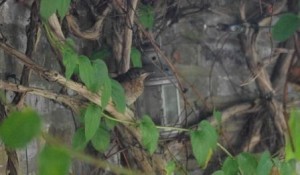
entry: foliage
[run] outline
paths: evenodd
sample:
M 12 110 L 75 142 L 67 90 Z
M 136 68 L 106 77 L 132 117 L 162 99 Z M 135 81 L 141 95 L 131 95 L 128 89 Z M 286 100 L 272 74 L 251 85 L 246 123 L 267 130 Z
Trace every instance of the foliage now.
M 208 162 L 210 159 L 212 155 L 214 149 L 216 148 L 218 136 L 216 130 L 212 127 L 208 121 L 202 121 L 199 125 L 199 129 L 195 131 L 191 131 L 190 135 L 193 153 L 198 163 L 201 167 L 206 167 Z
M 109 50 L 108 48 L 104 48 L 102 49 L 98 50 L 100 51 L 94 52 L 91 56 L 91 60 L 94 60 L 99 59 L 103 60 L 107 59 L 107 58 L 112 56 L 112 54 Z
M 223 164 L 222 169 L 223 173 L 226 175 L 234 175 L 238 173 L 238 165 L 237 160 L 231 157 L 227 157 Z
M 68 11 L 70 4 L 71 0 L 41 0 L 40 7 L 40 12 L 41 16 L 44 20 L 48 20 L 49 17 L 57 11 L 61 18 L 63 18 L 66 14 Z
M 272 35 L 274 39 L 280 41 L 284 41 L 294 34 L 299 27 L 300 25 L 300 18 L 296 15 L 291 13 L 287 13 L 287 14 L 282 15 L 278 21 L 273 27 L 272 31 Z
M 93 68 L 91 63 L 88 57 L 81 55 L 81 57 L 80 55 L 78 59 L 79 61 L 79 74 L 80 78 L 88 88 L 89 89 L 93 88 L 92 87 L 93 78 L 95 77 L 91 76 L 93 73 Z
M 176 165 L 174 161 L 169 161 L 166 166 L 165 171 L 166 169 L 166 174 L 169 175 L 173 175 L 171 174 L 175 171 Z
M 79 62 L 78 59 L 78 55 L 71 49 L 73 48 L 65 47 L 62 49 L 63 63 L 65 66 L 66 72 L 65 70 L 65 75 L 67 79 L 70 79 L 72 75 L 75 70 L 76 66 L 78 66 Z
M 264 152 L 261 156 L 257 166 L 256 173 L 258 175 L 264 175 L 269 174 L 273 166 L 272 159 L 271 161 L 271 156 L 269 152 Z
M 114 80 L 111 80 L 112 94 L 112 99 L 116 106 L 116 108 L 119 112 L 124 113 L 126 108 L 125 97 L 125 93 L 123 88 L 120 84 L 120 83 Z
M 88 142 L 85 136 L 85 129 L 83 128 L 79 128 L 79 130 L 78 128 L 73 136 L 72 143 L 72 147 L 76 150 L 83 150 L 86 146 Z
M 131 50 L 131 61 L 133 65 L 133 67 L 142 67 L 141 54 L 141 53 L 137 48 L 133 47 Z
M 298 135 L 300 132 L 300 110 L 298 109 L 292 109 L 290 113 L 289 124 L 291 137 L 293 138 L 292 142 L 289 138 L 287 139 L 286 144 L 285 150 L 286 156 L 286 160 L 288 160 L 295 159 L 299 161 L 300 159 L 300 140 Z M 292 143 L 293 141 L 293 150 L 292 147 Z
M 87 108 L 86 112 L 85 113 L 84 120 L 85 118 L 85 135 L 86 141 L 90 140 L 95 134 L 98 129 L 100 125 L 100 119 L 102 111 L 100 107 L 94 104 L 90 104 Z
M 159 133 L 152 120 L 148 115 L 144 115 L 141 120 L 139 126 L 139 127 L 141 131 L 142 139 L 142 143 L 144 147 L 148 150 L 150 154 L 153 154 L 157 147 L 159 135 Z
M 93 73 L 89 76 L 91 76 L 93 81 L 91 85 L 91 91 L 96 92 L 100 90 L 104 85 L 105 80 L 108 79 L 109 79 L 108 70 L 106 65 L 105 62 L 99 59 L 95 59 L 97 60 L 93 60 L 92 63 L 93 70 L 92 71 Z M 107 105 L 103 105 L 104 108 Z M 110 88 L 109 86 L 108 88 Z
M 219 170 L 213 173 L 213 175 L 234 175 L 238 174 L 249 175 L 266 175 L 273 174 L 274 171 L 278 171 L 277 174 L 284 175 L 291 175 L 295 174 L 295 169 L 290 162 L 285 161 L 281 161 L 280 162 L 278 158 L 272 158 L 269 152 L 266 151 L 259 156 L 257 157 L 250 153 L 244 153 L 246 152 L 241 153 L 235 157 L 227 157 L 222 166 L 221 170 Z
M 26 108 L 19 112 L 11 112 L 5 120 L 1 123 L 0 128 L 0 137 L 6 146 L 7 146 L 11 148 L 21 148 L 27 145 L 34 137 L 38 135 L 41 130 L 41 120 L 37 113 L 31 109 L 27 108 Z
M 152 29 L 152 28 L 154 24 L 154 10 L 152 6 L 148 5 L 141 5 L 139 9 L 139 14 L 138 12 L 139 19 L 141 23 L 145 28 Z
M 250 175 L 255 174 L 257 165 L 257 163 L 256 159 L 252 154 L 244 152 L 242 153 L 241 153 L 236 157 L 239 168 L 242 174 L 246 175 Z
M 75 44 L 73 40 L 67 39 L 63 44 L 57 43 L 63 58 L 62 62 L 65 67 L 65 75 L 68 80 L 74 75 L 79 76 L 81 82 L 92 92 L 101 95 L 101 105 L 93 104 L 88 104 L 81 117 L 83 126 L 74 133 L 72 146 L 76 150 L 82 151 L 90 142 L 96 150 L 102 152 L 106 151 L 110 144 L 110 132 L 116 124 L 116 122 L 104 117 L 106 114 L 104 111 L 111 99 L 119 113 L 125 113 L 126 107 L 124 90 L 120 84 L 109 77 L 108 70 L 104 60 L 112 56 L 112 53 L 106 48 L 101 49 L 90 57 L 78 54 L 75 49 Z M 269 152 L 265 152 L 258 157 L 250 153 L 241 153 L 236 156 L 229 155 L 223 163 L 222 168 L 214 173 L 214 175 L 229 175 L 234 174 L 253 175 L 251 174 L 266 175 L 275 170 L 279 171 L 282 175 L 295 173 L 292 160 L 300 160 L 300 139 L 297 139 L 297 135 L 300 131 L 299 122 L 299 118 L 300 114 L 298 110 L 292 110 L 289 122 L 295 150 L 292 149 L 291 140 L 287 140 L 286 151 L 286 161 L 280 161 L 276 158 L 272 158 Z M 41 121 L 39 115 L 34 111 L 30 109 L 25 109 L 18 112 L 11 112 L 5 120 L 0 124 L 0 137 L 4 144 L 10 148 L 23 148 L 33 139 L 39 137 L 41 132 Z M 192 130 L 186 129 L 189 133 L 194 157 L 202 168 L 206 167 L 213 153 L 217 146 L 218 134 L 208 121 L 204 120 L 199 125 L 197 130 Z M 52 174 L 54 175 L 67 174 L 71 161 L 71 156 L 68 151 L 57 145 L 47 143 L 39 155 L 39 174 L 43 175 Z M 159 132 L 153 121 L 148 115 L 144 115 L 142 119 L 137 123 L 141 133 L 143 146 L 151 155 L 155 152 L 158 146 Z M 300 20 L 298 16 L 294 14 L 289 13 L 281 16 L 279 20 L 272 29 L 273 38 L 279 41 L 283 41 L 287 39 L 295 33 L 300 25 Z M 62 20 L 68 12 L 71 0 L 41 0 L 40 7 L 40 14 L 43 20 L 48 20 L 50 16 L 57 12 Z M 145 5 L 141 4 L 138 10 L 138 16 L 141 23 L 146 29 L 152 29 L 154 25 L 154 8 L 149 5 Z M 130 56 L 133 67 L 142 67 L 141 53 L 137 48 L 132 47 Z M 176 170 L 176 165 L 174 161 L 169 161 L 165 168 L 166 174 L 171 174 Z M 214 110 L 213 115 L 217 121 L 220 128 L 222 120 L 222 113 Z
M 106 151 L 108 148 L 110 144 L 110 133 L 108 129 L 103 125 L 103 123 L 100 124 L 103 126 L 98 127 L 97 131 L 96 132 L 91 141 L 94 148 L 99 151 L 102 152 Z
M 39 174 L 42 175 L 64 175 L 68 174 L 68 172 L 71 161 L 70 155 L 64 150 L 56 146 L 54 146 L 46 144 L 40 154 L 39 157 L 38 166 L 39 164 Z

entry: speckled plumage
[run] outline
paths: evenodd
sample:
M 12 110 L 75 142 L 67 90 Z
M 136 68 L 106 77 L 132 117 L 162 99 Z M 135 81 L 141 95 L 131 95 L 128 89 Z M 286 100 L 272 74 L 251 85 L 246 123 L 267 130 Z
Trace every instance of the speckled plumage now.
M 145 79 L 150 73 L 141 68 L 131 68 L 129 71 L 124 74 L 122 74 L 115 78 L 116 80 L 120 82 L 120 83 L 123 87 L 125 91 L 126 103 L 128 105 L 132 105 L 143 92 L 144 90 L 144 81 Z

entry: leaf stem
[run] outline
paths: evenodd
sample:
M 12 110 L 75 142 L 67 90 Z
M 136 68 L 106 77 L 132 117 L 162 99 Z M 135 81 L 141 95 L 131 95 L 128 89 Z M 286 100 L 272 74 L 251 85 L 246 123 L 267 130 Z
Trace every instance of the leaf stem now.
M 219 143 L 217 143 L 217 146 L 229 156 L 232 157 L 234 157 L 228 150 Z
M 121 123 L 132 125 L 136 125 L 136 122 L 121 120 L 117 119 L 110 116 L 104 113 L 102 113 L 103 116 L 113 121 L 115 121 Z
M 176 127 L 161 126 L 156 126 L 156 128 L 166 130 L 175 130 L 183 132 L 188 132 L 191 130 L 189 129 L 188 129 Z

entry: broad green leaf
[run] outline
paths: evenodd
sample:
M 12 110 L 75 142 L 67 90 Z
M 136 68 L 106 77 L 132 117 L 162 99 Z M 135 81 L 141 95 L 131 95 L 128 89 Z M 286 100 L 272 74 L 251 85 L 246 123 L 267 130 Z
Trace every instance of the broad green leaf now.
M 131 52 L 131 56 L 130 56 L 131 58 L 131 62 L 132 60 L 133 67 L 142 67 L 141 54 L 141 53 L 137 48 L 133 47 L 132 46 Z
M 112 89 L 111 80 L 108 76 L 107 78 L 104 78 L 102 93 L 101 96 L 102 94 L 101 99 L 101 105 L 104 110 L 105 108 L 109 102 L 110 99 L 112 95 Z
M 276 157 L 272 159 L 274 165 L 273 168 L 273 172 L 275 168 L 276 172 L 277 170 L 277 174 L 284 175 L 296 175 L 295 170 L 296 170 L 294 166 L 293 168 L 293 163 L 291 162 L 280 161 L 278 157 Z
M 219 170 L 215 172 L 211 175 L 225 175 L 223 171 L 221 170 Z
M 206 141 L 212 149 L 215 149 L 217 144 L 218 136 L 216 131 L 214 127 L 212 127 L 210 123 L 207 121 L 205 120 L 201 122 L 199 126 L 202 132 L 206 133 L 204 134 L 209 138 Z
M 241 173 L 244 175 L 255 175 L 256 173 L 257 162 L 254 156 L 248 153 L 242 153 L 240 154 L 236 157 L 237 159 L 238 164 L 240 168 Z
M 57 0 L 55 1 L 59 1 L 59 6 L 57 6 L 57 10 L 59 15 L 60 15 L 61 18 L 65 18 L 64 17 L 67 13 L 69 9 L 71 0 Z
M 108 48 L 103 48 L 105 49 L 102 49 L 92 54 L 91 58 L 90 56 L 91 60 L 95 60 L 99 59 L 104 60 L 111 56 L 112 55 Z
M 269 175 L 270 172 L 273 166 L 273 165 L 270 154 L 269 152 L 264 152 L 261 156 L 259 161 L 258 164 L 256 171 L 256 175 Z
M 195 157 L 198 163 L 201 167 L 205 168 L 207 165 L 208 160 L 209 160 L 211 155 L 208 154 L 211 152 L 211 149 L 207 142 L 205 141 L 207 137 L 204 132 L 198 131 L 192 131 L 190 135 L 192 147 L 193 154 Z
M 85 129 L 83 128 L 79 128 L 75 133 L 72 140 L 72 147 L 76 150 L 83 150 L 86 146 L 88 142 L 86 141 L 85 134 Z
M 96 133 L 93 137 L 91 141 L 94 148 L 99 151 L 102 152 L 106 151 L 109 147 L 110 143 L 110 132 L 102 127 L 99 127 L 96 132 Z
M 279 165 L 280 175 L 296 175 L 295 168 L 293 168 L 293 166 L 288 162 L 281 162 L 280 167 Z
M 82 81 L 84 82 L 88 89 L 91 89 L 92 83 L 92 76 L 90 75 L 93 75 L 93 68 L 90 61 L 88 57 L 82 55 L 80 56 L 79 57 L 79 75 Z
M 64 48 L 62 49 L 63 63 L 66 69 L 65 74 L 66 78 L 69 79 L 71 78 L 72 74 L 73 74 L 75 69 L 78 64 L 78 57 L 74 50 L 73 50 L 70 48 Z
M 48 20 L 48 19 L 52 14 L 56 12 L 56 10 L 57 0 L 50 1 L 48 0 L 41 0 L 40 5 L 40 14 L 43 20 Z
M 71 0 L 41 0 L 40 7 L 40 13 L 43 20 L 48 20 L 49 17 L 57 11 L 61 18 L 65 18 L 64 17 L 68 11 L 70 4 Z
M 299 28 L 300 24 L 300 20 L 298 16 L 294 14 L 290 13 L 289 13 L 282 15 L 276 24 L 273 26 L 272 31 L 272 35 L 274 39 L 279 41 L 283 41 L 287 39 L 292 36 L 295 31 Z
M 172 175 L 175 170 L 176 166 L 175 162 L 173 161 L 169 161 L 166 166 L 165 170 L 167 175 Z
M 209 122 L 204 120 L 199 125 L 199 130 L 195 131 L 192 131 L 190 135 L 191 137 L 191 141 L 193 153 L 197 161 L 200 165 L 200 166 L 205 168 L 208 162 L 211 157 L 212 153 L 216 146 L 218 137 L 216 130 L 211 126 Z
M 11 112 L 5 120 L 1 123 L 0 128 L 0 137 L 5 145 L 10 148 L 21 148 L 25 146 L 35 137 L 40 133 L 41 129 L 41 120 L 39 116 L 36 112 L 31 109 L 27 108 L 19 112 Z
M 292 139 L 293 139 L 294 149 L 294 151 L 292 150 L 291 141 L 287 138 L 285 150 L 286 156 L 285 160 L 290 160 L 296 158 L 294 159 L 300 160 L 300 139 L 298 135 L 300 132 L 300 110 L 298 109 L 292 109 L 290 113 L 290 117 L 288 122 Z
M 87 108 L 84 118 L 85 118 L 85 135 L 86 141 L 90 140 L 95 134 L 98 128 L 99 128 L 102 111 L 100 107 L 95 105 L 96 104 L 90 104 Z
M 126 108 L 125 95 L 125 93 L 123 87 L 119 84 L 120 83 L 116 81 L 112 79 L 111 78 L 112 92 L 112 101 L 115 103 L 116 107 L 116 108 L 119 112 L 124 113 Z
M 91 90 L 94 92 L 98 92 L 100 90 L 104 83 L 104 80 L 108 78 L 108 70 L 106 65 L 103 60 L 97 59 L 92 61 L 93 73 L 91 76 L 92 78 L 91 86 Z
M 238 164 L 237 160 L 231 157 L 227 157 L 223 164 L 222 169 L 222 170 L 224 173 L 224 175 L 237 175 L 239 170 Z
M 139 14 L 138 12 L 139 19 L 142 25 L 146 28 L 152 29 L 154 24 L 154 11 L 153 7 L 152 7 L 149 5 L 141 5 L 140 9 L 139 10 Z
M 142 143 L 144 147 L 148 150 L 150 154 L 153 154 L 157 147 L 158 143 L 159 133 L 155 125 L 152 120 L 148 115 L 144 115 L 141 120 L 139 127 L 141 132 L 142 139 Z
M 48 145 L 45 145 L 39 156 L 38 162 L 39 170 L 39 175 L 64 175 L 68 174 L 69 167 L 71 162 L 71 159 L 69 155 L 63 150 L 57 147 L 52 146 Z

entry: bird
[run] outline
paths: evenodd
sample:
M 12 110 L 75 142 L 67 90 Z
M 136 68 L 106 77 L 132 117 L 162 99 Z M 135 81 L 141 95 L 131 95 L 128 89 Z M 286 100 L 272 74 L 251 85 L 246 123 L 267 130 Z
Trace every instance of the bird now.
M 144 80 L 153 72 L 148 72 L 146 71 L 142 68 L 132 68 L 125 72 L 127 73 L 121 74 L 115 78 L 114 79 L 118 81 L 122 86 L 124 89 L 125 93 L 125 97 L 126 103 L 128 106 L 134 103 L 141 94 L 143 93 L 144 89 Z

